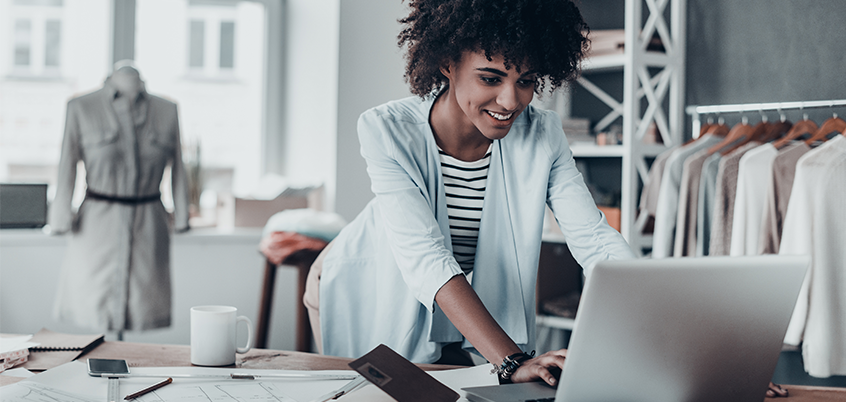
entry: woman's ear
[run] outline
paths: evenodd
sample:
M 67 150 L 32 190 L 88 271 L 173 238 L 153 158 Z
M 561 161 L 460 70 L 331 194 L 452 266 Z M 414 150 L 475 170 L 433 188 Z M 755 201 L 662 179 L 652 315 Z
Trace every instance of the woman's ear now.
M 452 64 L 449 60 L 445 60 L 441 62 L 440 67 L 440 71 L 444 76 L 445 77 L 450 80 L 452 79 Z

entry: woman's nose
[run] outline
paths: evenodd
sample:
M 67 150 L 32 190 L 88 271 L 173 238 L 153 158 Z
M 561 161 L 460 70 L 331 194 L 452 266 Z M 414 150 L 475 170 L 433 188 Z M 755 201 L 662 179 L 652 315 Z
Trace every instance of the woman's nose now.
M 514 85 L 504 85 L 501 90 L 497 97 L 497 104 L 506 110 L 510 111 L 517 110 L 519 103 L 517 87 L 516 89 Z

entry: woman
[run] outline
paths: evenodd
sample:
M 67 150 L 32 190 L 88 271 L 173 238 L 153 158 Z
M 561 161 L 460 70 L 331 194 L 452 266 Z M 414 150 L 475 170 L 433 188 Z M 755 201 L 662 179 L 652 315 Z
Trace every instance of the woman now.
M 361 148 L 376 197 L 319 257 L 311 271 L 305 300 L 323 353 L 357 358 L 382 342 L 415 363 L 470 363 L 466 351 L 477 352 L 498 367 L 502 380 L 528 381 L 540 378 L 553 385 L 557 379 L 546 368 L 563 366 L 566 351 L 555 351 L 533 358 L 521 352 L 531 350 L 535 340 L 534 295 L 545 206 L 549 205 L 561 226 L 573 254 L 587 271 L 599 260 L 635 257 L 623 238 L 609 226 L 594 203 L 574 163 L 557 115 L 528 106 L 536 92 L 542 92 L 546 83 L 552 90 L 575 78 L 588 42 L 582 32 L 587 28 L 574 4 L 559 0 L 520 2 L 506 0 L 494 2 L 454 1 L 412 1 L 398 43 L 407 48 L 406 78 L 417 97 L 390 102 L 363 113 L 358 126 Z M 475 172 L 461 185 L 475 189 L 465 193 L 454 183 L 463 172 Z
M 574 163 L 557 115 L 528 105 L 546 84 L 553 90 L 575 77 L 588 42 L 582 32 L 587 28 L 574 4 L 559 0 L 520 2 L 506 0 L 494 2 L 454 1 L 412 1 L 398 43 L 407 47 L 406 78 L 417 97 L 390 102 L 363 113 L 358 125 L 361 148 L 376 196 L 319 257 L 312 269 L 305 299 L 323 353 L 357 358 L 382 342 L 415 363 L 471 363 L 465 351 L 477 352 L 500 368 L 501 379 L 519 382 L 540 378 L 553 385 L 556 380 L 547 367 L 563 367 L 566 351 L 555 351 L 533 358 L 522 353 L 531 349 L 535 340 L 534 295 L 545 206 L 549 205 L 561 226 L 573 255 L 587 271 L 599 260 L 635 257 L 622 236 L 608 225 L 594 203 Z
M 537 357 L 524 353 L 532 348 L 535 337 L 535 289 L 545 205 L 551 208 L 564 233 L 571 252 L 588 273 L 599 260 L 635 258 L 622 236 L 608 225 L 579 175 L 557 115 L 528 105 L 547 86 L 551 91 L 574 79 L 587 46 L 586 27 L 577 8 L 569 1 L 556 0 L 440 1 L 410 1 L 411 13 L 399 22 L 405 24 L 398 43 L 407 47 L 406 79 L 416 97 L 390 102 L 362 113 L 357 129 L 375 197 L 329 246 L 312 266 L 305 299 L 322 353 L 357 358 L 382 342 L 416 363 L 471 363 L 467 351 L 478 353 L 495 365 L 502 381 L 524 382 L 541 379 L 552 385 L 558 380 L 548 369 L 563 367 L 566 350 L 553 351 Z

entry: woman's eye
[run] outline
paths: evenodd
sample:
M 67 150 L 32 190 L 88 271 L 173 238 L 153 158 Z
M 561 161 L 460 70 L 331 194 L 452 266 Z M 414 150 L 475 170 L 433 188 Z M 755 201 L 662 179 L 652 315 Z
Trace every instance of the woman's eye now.
M 484 77 L 485 76 L 481 77 L 481 79 L 484 83 L 489 84 L 497 83 L 499 82 L 499 78 L 491 77 Z
M 534 86 L 535 82 L 535 80 L 531 79 L 522 79 L 518 81 L 519 84 L 525 87 Z

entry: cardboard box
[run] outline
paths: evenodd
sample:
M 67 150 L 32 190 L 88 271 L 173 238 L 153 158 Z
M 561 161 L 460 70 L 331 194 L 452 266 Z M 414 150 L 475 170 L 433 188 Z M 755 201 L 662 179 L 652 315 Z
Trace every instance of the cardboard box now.
M 270 217 L 279 212 L 288 209 L 309 208 L 320 211 L 323 207 L 323 186 L 300 189 L 289 189 L 273 199 L 267 200 L 235 197 L 230 194 L 218 194 L 217 226 L 221 228 L 242 227 L 264 227 Z

